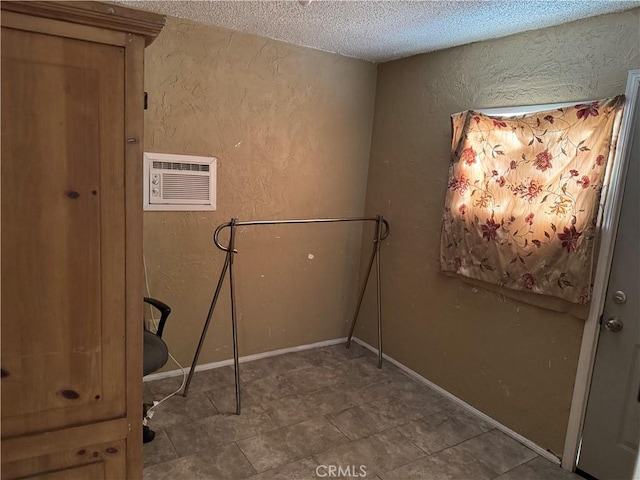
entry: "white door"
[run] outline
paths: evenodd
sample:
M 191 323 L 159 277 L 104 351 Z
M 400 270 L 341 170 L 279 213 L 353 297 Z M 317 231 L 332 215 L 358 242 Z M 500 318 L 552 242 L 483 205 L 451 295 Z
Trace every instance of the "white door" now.
M 640 434 L 640 303 L 640 169 L 640 96 L 634 110 L 635 120 L 631 136 L 631 144 L 628 171 L 605 304 L 584 425 L 578 468 L 600 480 L 623 480 L 632 478 Z

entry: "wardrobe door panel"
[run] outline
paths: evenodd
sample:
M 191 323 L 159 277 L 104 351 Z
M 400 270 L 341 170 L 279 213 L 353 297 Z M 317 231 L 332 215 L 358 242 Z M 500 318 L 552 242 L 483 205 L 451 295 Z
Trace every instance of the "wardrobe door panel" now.
M 11 29 L 2 27 L 2 163 L 1 167 L 2 261 L 2 438 L 125 416 L 125 310 L 124 99 L 124 49 L 120 47 Z

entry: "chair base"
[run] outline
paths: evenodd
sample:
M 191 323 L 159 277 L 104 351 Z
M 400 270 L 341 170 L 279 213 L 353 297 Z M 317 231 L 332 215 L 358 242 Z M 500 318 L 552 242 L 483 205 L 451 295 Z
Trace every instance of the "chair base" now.
M 148 443 L 152 441 L 155 437 L 155 432 L 152 430 L 147 426 L 143 426 L 143 443 Z

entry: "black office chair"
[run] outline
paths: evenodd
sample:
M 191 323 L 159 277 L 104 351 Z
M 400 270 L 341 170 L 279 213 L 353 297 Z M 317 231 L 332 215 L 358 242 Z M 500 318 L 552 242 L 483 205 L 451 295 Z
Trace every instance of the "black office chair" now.
M 145 297 L 144 301 L 157 309 L 161 315 L 156 334 L 144 328 L 143 359 L 143 375 L 145 376 L 156 371 L 165 365 L 169 357 L 168 347 L 162 339 L 162 335 L 166 321 L 171 312 L 171 308 L 167 305 L 157 299 Z M 143 425 L 143 443 L 151 442 L 155 436 L 155 432 L 151 430 L 148 426 Z M 143 415 L 146 416 L 148 406 L 143 404 Z

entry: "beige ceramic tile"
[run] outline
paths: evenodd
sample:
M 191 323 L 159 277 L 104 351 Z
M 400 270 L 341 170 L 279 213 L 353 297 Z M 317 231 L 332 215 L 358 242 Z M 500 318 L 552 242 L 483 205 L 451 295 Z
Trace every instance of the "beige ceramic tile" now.
M 475 416 L 461 410 L 453 412 L 448 410 L 432 414 L 397 427 L 398 430 L 410 440 L 427 453 L 431 454 L 477 436 L 493 428 Z
M 262 406 L 276 422 L 280 426 L 285 426 L 289 425 L 335 412 L 353 405 L 349 398 L 351 397 L 349 388 L 343 384 L 328 387 L 323 389 L 308 393 L 281 398 L 277 400 L 262 403 Z
M 155 430 L 156 435 L 153 441 L 145 444 L 143 444 L 143 454 L 144 466 L 145 468 L 152 465 L 172 460 L 178 457 L 178 455 L 164 430 Z
M 389 423 L 382 423 L 378 421 L 372 416 L 366 413 L 358 405 L 333 414 L 327 415 L 327 419 L 341 431 L 346 436 L 351 440 L 356 440 L 373 434 L 381 431 L 388 427 Z
M 253 475 L 255 471 L 235 444 L 230 444 L 207 451 L 206 453 L 191 455 L 144 468 L 143 480 L 240 480 Z
M 311 456 L 285 465 L 281 467 L 269 470 L 249 478 L 251 480 L 316 480 L 320 477 L 316 476 L 316 471 L 318 464 Z M 324 472 L 320 471 L 321 475 Z
M 275 375 L 279 375 L 314 366 L 305 359 L 301 357 L 295 352 L 291 353 L 275 356 L 240 364 L 240 377 L 243 382 L 248 382 L 262 378 Z
M 288 380 L 303 392 L 310 392 L 322 389 L 332 385 L 343 383 L 349 380 L 348 375 L 342 371 L 333 367 L 312 366 L 310 367 L 289 372 L 283 375 Z
M 497 430 L 492 430 L 479 436 L 460 444 L 458 448 L 475 458 L 499 474 L 504 473 L 522 464 L 531 460 L 537 456 L 533 451 L 505 434 Z
M 346 443 L 347 439 L 324 418 L 318 418 L 283 428 L 240 441 L 238 445 L 258 472 L 262 472 L 285 464 L 326 450 L 338 444 Z
M 340 466 L 348 472 L 345 478 L 361 476 L 371 477 L 396 468 L 426 455 L 397 431 L 391 429 L 357 441 L 335 447 L 321 454 L 315 455 L 314 458 L 319 464 Z
M 384 480 L 488 480 L 493 479 L 497 474 L 472 457 L 467 455 L 456 447 L 452 447 L 427 457 L 418 460 L 379 476 Z
M 224 414 L 231 414 L 236 412 L 235 384 L 225 384 L 205 392 L 205 394 L 215 406 L 219 413 Z M 254 398 L 251 391 L 248 391 L 242 383 L 241 388 L 241 410 L 249 407 L 261 405 L 259 399 Z
M 273 430 L 278 427 L 269 416 L 260 407 L 248 407 L 243 410 L 241 415 L 229 414 L 219 414 L 194 422 L 169 428 L 167 432 L 177 452 L 181 456 L 207 451 L 221 445 L 269 431 Z
M 577 475 L 562 469 L 559 465 L 553 463 L 542 457 L 536 457 L 536 458 L 524 464 L 517 467 L 498 477 L 498 480 L 583 480 L 583 478 Z

